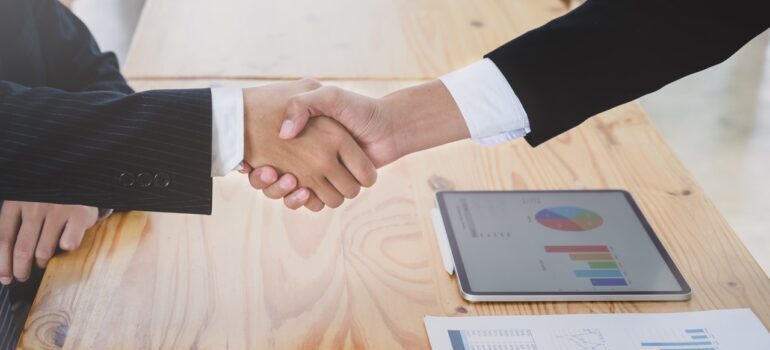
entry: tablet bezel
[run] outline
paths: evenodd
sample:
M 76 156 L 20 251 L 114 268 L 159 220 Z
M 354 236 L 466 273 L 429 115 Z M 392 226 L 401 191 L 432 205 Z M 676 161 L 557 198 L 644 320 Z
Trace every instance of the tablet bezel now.
M 511 191 L 441 191 L 436 193 L 436 198 L 451 250 L 459 286 L 465 299 L 471 301 L 517 301 L 574 300 L 686 300 L 690 298 L 692 292 L 689 285 L 638 206 L 629 192 L 624 190 L 605 189 L 607 190 L 533 190 Z M 444 196 L 448 194 L 457 195 L 500 194 L 575 193 L 606 193 L 608 192 L 619 193 L 623 195 L 671 272 L 682 290 L 666 291 L 560 291 L 537 291 L 515 292 L 508 291 L 492 292 L 479 292 L 473 291 L 468 280 L 457 242 L 445 203 Z

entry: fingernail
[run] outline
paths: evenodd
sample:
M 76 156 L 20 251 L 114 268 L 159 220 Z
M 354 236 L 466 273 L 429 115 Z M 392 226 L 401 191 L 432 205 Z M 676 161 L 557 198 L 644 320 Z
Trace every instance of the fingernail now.
M 279 183 L 279 187 L 284 190 L 289 190 L 293 188 L 294 186 L 292 179 L 289 177 L 284 177 L 280 179 Z
M 7 277 L 0 277 L 0 283 L 2 283 L 4 285 L 9 285 L 11 282 L 12 281 L 11 278 Z
M 268 172 L 261 169 L 260 170 L 260 179 L 265 183 L 272 183 L 274 180 L 271 174 L 268 173 Z
M 294 122 L 291 120 L 285 120 L 282 124 L 281 129 L 279 135 L 280 138 L 285 139 L 289 138 L 290 134 L 292 131 L 294 126 Z
M 308 196 L 308 191 L 305 189 L 301 189 L 295 193 L 291 196 L 292 198 L 292 200 L 296 200 L 297 201 L 302 200 Z

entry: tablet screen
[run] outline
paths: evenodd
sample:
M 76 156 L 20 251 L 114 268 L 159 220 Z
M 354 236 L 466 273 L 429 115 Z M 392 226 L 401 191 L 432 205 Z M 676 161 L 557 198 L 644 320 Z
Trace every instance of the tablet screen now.
M 443 192 L 438 195 L 439 202 L 460 278 L 472 293 L 550 293 L 681 292 L 686 284 L 628 194 L 622 191 L 519 191 L 513 192 Z

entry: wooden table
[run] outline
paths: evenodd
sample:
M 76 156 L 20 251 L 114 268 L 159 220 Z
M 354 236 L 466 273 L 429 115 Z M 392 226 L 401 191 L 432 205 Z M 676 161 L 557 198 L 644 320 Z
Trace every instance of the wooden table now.
M 338 209 L 315 214 L 307 211 L 293 212 L 251 190 L 239 173 L 215 181 L 214 214 L 210 217 L 132 212 L 115 216 L 88 233 L 80 250 L 53 259 L 28 320 L 21 345 L 28 348 L 115 349 L 160 348 L 339 349 L 343 348 L 414 349 L 429 347 L 422 321 L 424 315 L 518 315 L 605 312 L 668 312 L 750 307 L 770 327 L 770 282 L 711 202 L 675 156 L 635 102 L 615 109 L 535 149 L 520 140 L 488 149 L 463 141 L 407 157 L 381 170 L 378 184 Z M 620 188 L 630 190 L 694 290 L 691 302 L 467 303 L 460 297 L 455 279 L 444 272 L 429 215 L 434 196 L 426 181 L 434 174 L 451 180 L 458 189 L 589 189 Z M 366 94 L 380 95 L 414 82 L 342 82 L 337 84 Z M 207 81 L 134 81 L 138 89 L 207 86 Z M 252 86 L 263 82 L 236 81 L 219 84 Z
M 147 0 L 126 62 L 125 73 L 129 78 L 266 78 L 270 79 L 312 76 L 317 78 L 348 79 L 370 78 L 389 79 L 429 79 L 470 63 L 514 37 L 567 12 L 570 0 L 488 0 L 466 1 L 428 0 L 339 0 L 329 1 L 307 0 Z

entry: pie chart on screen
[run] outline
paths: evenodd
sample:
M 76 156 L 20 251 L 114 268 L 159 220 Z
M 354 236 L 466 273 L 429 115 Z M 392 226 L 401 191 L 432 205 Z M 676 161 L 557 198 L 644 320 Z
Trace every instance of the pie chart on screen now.
M 542 225 L 549 228 L 562 231 L 566 231 L 579 232 L 594 229 L 602 225 L 603 219 L 600 215 L 592 211 L 586 209 L 575 207 L 555 207 L 541 210 L 535 215 L 536 221 Z

